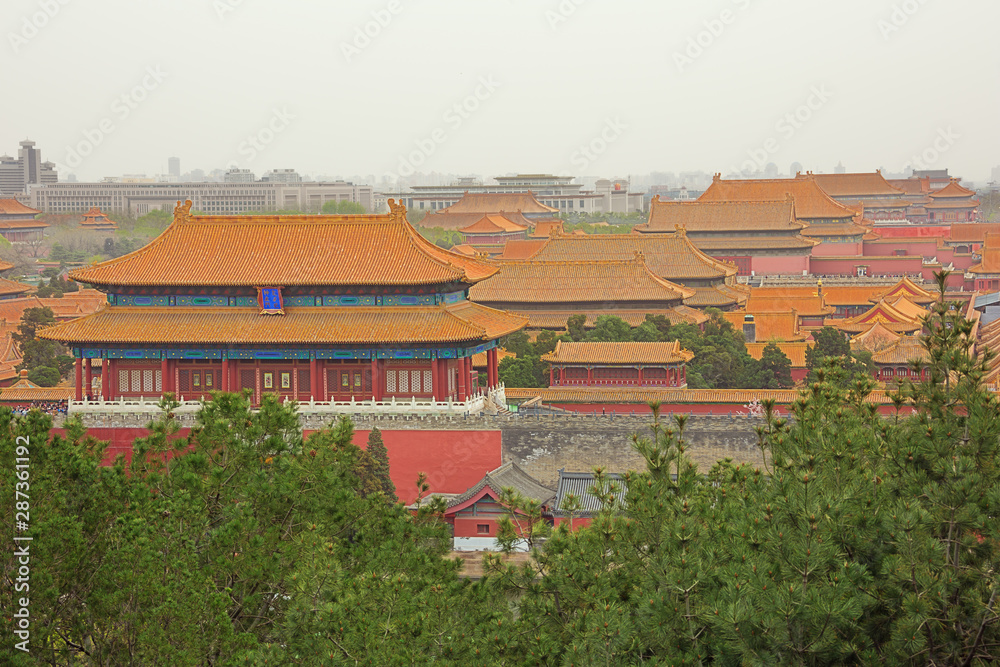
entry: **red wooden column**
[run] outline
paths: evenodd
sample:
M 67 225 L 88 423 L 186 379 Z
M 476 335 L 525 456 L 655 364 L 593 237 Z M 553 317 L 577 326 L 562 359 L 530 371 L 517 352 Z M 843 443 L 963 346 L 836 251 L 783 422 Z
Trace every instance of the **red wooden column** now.
M 554 377 L 554 367 L 550 365 L 550 387 L 555 386 Z
M 468 376 L 465 357 L 458 358 L 458 399 L 461 403 L 467 400 L 466 388 Z
M 90 360 L 82 357 L 81 360 L 83 363 L 83 371 L 84 375 L 83 380 L 83 392 L 85 396 L 90 396 L 92 389 L 91 390 L 92 384 Z
M 75 368 L 75 400 L 79 401 L 83 400 L 83 365 L 82 367 L 83 357 L 76 359 Z
M 103 400 L 108 400 L 110 393 L 110 376 L 111 374 L 109 360 L 105 358 L 102 361 L 102 390 L 101 392 Z
M 686 366 L 683 366 L 681 369 L 682 376 L 682 380 L 681 384 L 686 384 Z
M 371 362 L 372 386 L 372 396 L 377 401 L 381 400 L 380 392 L 381 386 L 379 368 L 379 360 L 373 355 Z
M 593 368 L 591 367 L 587 367 L 587 386 L 593 386 Z
M 117 371 L 117 364 L 115 359 L 109 359 L 109 394 L 108 399 L 112 400 L 118 395 L 118 378 L 116 377 Z
M 310 396 L 312 400 L 320 400 L 319 391 L 319 363 L 314 354 L 310 357 Z
M 494 348 L 488 351 L 488 367 L 489 371 L 488 376 L 489 379 L 488 384 L 491 389 L 495 387 L 499 384 L 498 357 L 498 348 Z
M 165 356 L 161 360 L 161 395 L 169 390 L 169 373 L 170 375 L 169 361 Z
M 432 378 L 433 396 L 435 401 L 442 401 L 446 400 L 446 386 L 442 383 L 446 380 L 442 368 L 443 362 L 440 358 L 432 359 Z
M 643 367 L 639 365 L 638 370 L 638 386 L 643 386 L 644 382 L 643 373 Z
M 231 366 L 228 355 L 224 355 L 222 361 L 222 368 L 221 372 L 222 376 L 222 386 L 221 388 L 223 392 L 231 392 L 231 373 L 230 366 Z

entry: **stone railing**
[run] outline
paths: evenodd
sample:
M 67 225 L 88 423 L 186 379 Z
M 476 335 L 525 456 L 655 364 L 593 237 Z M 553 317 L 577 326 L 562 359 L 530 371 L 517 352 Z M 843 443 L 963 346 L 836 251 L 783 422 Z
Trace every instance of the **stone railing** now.
M 505 388 L 502 384 L 487 391 L 480 391 L 463 401 L 448 400 L 444 401 L 392 398 L 383 401 L 367 400 L 335 401 L 305 401 L 297 403 L 297 413 L 306 421 L 311 422 L 339 415 L 356 415 L 457 416 L 487 414 L 495 414 L 498 408 L 506 408 Z M 101 423 L 107 422 L 117 425 L 142 425 L 155 418 L 160 412 L 159 397 L 122 398 L 112 401 L 96 400 L 68 401 L 68 415 L 81 415 L 86 422 Z M 183 401 L 172 410 L 175 415 L 182 423 L 192 421 L 202 405 L 201 401 Z

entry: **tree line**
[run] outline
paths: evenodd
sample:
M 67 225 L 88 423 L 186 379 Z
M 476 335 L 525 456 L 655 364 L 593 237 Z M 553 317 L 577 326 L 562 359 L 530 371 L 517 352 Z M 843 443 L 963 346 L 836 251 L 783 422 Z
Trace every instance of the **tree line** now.
M 450 542 L 441 500 L 428 500 L 425 482 L 412 512 L 391 501 L 392 492 L 379 482 L 381 463 L 364 463 L 347 418 L 304 438 L 293 407 L 268 398 L 255 412 L 244 395 L 220 394 L 204 405 L 193 430 L 181 436 L 169 397 L 148 435 L 135 441 L 131 459 L 101 467 L 104 446 L 71 419 L 63 435 L 52 435 L 50 417 L 34 412 L 22 417 L 0 407 L 0 513 L 13 526 L 16 488 L 31 497 L 31 587 L 16 594 L 31 599 L 31 654 L 15 650 L 11 631 L 0 649 L 8 665 L 140 664 L 145 665 L 564 665 L 980 665 L 995 661 L 1000 649 L 997 573 L 1000 569 L 1000 404 L 981 384 L 990 357 L 972 355 L 972 324 L 941 303 L 927 322 L 928 378 L 902 384 L 885 416 L 870 399 L 872 379 L 836 377 L 847 372 L 832 361 L 791 407 L 792 419 L 778 418 L 768 402 L 756 433 L 767 464 L 759 468 L 722 461 L 703 472 L 687 457 L 686 418 L 655 413 L 649 433 L 631 439 L 646 467 L 615 480 L 598 469 L 592 492 L 602 505 L 591 525 L 575 530 L 542 522 L 538 506 L 507 488 L 500 543 L 508 550 L 527 543 L 534 557 L 524 565 L 509 565 L 501 554 L 485 559 L 483 579 L 462 579 L 457 560 L 446 558 Z M 10 548 L 2 552 L 5 594 L 13 595 L 17 560 Z M 10 463 L 16 456 L 30 459 L 29 473 L 21 476 Z
M 680 341 L 681 347 L 693 353 L 695 358 L 687 365 L 687 379 L 689 388 L 740 388 L 779 389 L 792 387 L 791 361 L 773 341 L 766 346 L 759 361 L 749 355 L 743 332 L 735 328 L 718 309 L 709 308 L 705 311 L 709 318 L 702 331 L 698 326 L 685 322 L 674 324 L 663 315 L 647 315 L 642 323 L 634 328 L 615 315 L 601 315 L 595 321 L 592 329 L 585 329 L 585 315 L 573 315 L 568 318 L 566 332 L 540 331 L 533 343 L 523 331 L 508 336 L 502 344 L 507 351 L 515 354 L 517 358 L 504 358 L 500 364 L 500 378 L 508 387 L 547 387 L 549 379 L 548 365 L 540 357 L 553 351 L 557 342 L 659 342 Z

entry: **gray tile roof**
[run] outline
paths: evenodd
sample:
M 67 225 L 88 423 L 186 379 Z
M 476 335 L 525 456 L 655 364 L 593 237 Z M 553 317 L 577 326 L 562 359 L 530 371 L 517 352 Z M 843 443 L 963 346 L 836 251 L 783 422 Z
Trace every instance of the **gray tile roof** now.
M 555 511 L 552 513 L 565 514 L 561 509 L 565 498 L 569 494 L 575 495 L 581 507 L 578 513 L 582 515 L 597 513 L 603 506 L 598 498 L 590 493 L 590 489 L 594 484 L 594 472 L 567 472 L 560 469 L 556 494 Z M 605 473 L 609 482 L 614 482 L 620 489 L 619 494 L 623 499 L 627 490 L 622 474 L 613 473 Z
M 503 488 L 512 487 L 527 499 L 533 499 L 546 506 L 551 505 L 555 495 L 552 489 L 544 486 L 526 472 L 514 462 L 509 462 L 496 469 L 487 473 L 477 484 L 461 494 L 449 500 L 447 504 L 448 508 L 457 506 L 475 497 L 484 488 L 488 486 L 498 494 Z

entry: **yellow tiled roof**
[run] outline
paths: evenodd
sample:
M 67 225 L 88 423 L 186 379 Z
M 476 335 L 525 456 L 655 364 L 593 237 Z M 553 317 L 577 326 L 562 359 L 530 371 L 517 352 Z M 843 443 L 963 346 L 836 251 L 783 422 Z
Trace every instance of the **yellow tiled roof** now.
M 541 261 L 501 262 L 498 274 L 472 287 L 469 296 L 474 301 L 489 303 L 563 303 L 612 302 L 626 304 L 630 302 L 679 302 L 695 293 L 690 289 L 655 276 L 639 257 L 625 261 L 581 261 L 575 262 Z
M 685 228 L 689 233 L 710 231 L 717 232 L 785 231 L 794 232 L 803 229 L 806 225 L 795 219 L 793 203 L 790 197 L 769 201 L 661 201 L 658 194 L 652 198 L 647 223 L 636 226 L 636 231 L 647 232 L 673 232 L 679 227 Z
M 465 234 L 489 234 L 519 232 L 527 230 L 528 226 L 512 222 L 505 217 L 500 215 L 487 214 L 481 216 L 478 220 L 471 224 L 457 230 Z
M 873 197 L 900 196 L 905 193 L 891 184 L 882 176 L 880 171 L 873 172 L 818 174 L 807 173 L 798 175 L 798 179 L 813 176 L 821 188 L 832 197 Z
M 723 317 L 732 323 L 737 331 L 741 331 L 747 315 L 752 315 L 754 319 L 756 338 L 760 341 L 780 340 L 787 341 L 800 341 L 805 339 L 806 335 L 799 330 L 799 316 L 793 309 L 785 312 L 750 312 L 745 310 L 724 312 Z
M 72 272 L 70 278 L 93 285 L 178 286 L 409 285 L 422 285 L 455 282 L 473 283 L 497 272 L 494 266 L 440 249 L 422 237 L 405 221 L 405 210 L 390 200 L 393 212 L 385 215 L 193 216 L 178 213 L 170 227 L 148 245 L 133 253 Z
M 532 192 L 522 193 L 470 193 L 466 192 L 460 201 L 442 210 L 447 213 L 462 213 L 466 212 L 487 213 L 510 212 L 533 213 L 559 213 L 558 209 L 540 203 Z
M 818 245 L 820 241 L 804 238 L 799 235 L 773 235 L 775 236 L 751 237 L 692 236 L 691 241 L 698 248 L 706 251 L 715 250 L 754 251 L 758 250 L 801 249 L 806 250 Z
M 681 348 L 679 341 L 663 342 L 568 342 L 558 341 L 554 352 L 540 357 L 544 361 L 555 364 L 663 364 L 687 363 L 695 354 Z
M 289 308 L 283 315 L 260 315 L 257 308 L 208 308 L 109 307 L 92 315 L 41 330 L 37 336 L 70 344 L 96 343 L 147 344 L 192 343 L 219 345 L 436 343 L 492 340 L 519 330 L 527 324 L 527 318 L 468 302 L 449 306 L 343 307 Z
M 872 358 L 875 363 L 882 364 L 904 364 L 914 360 L 926 363 L 929 359 L 929 355 L 919 336 L 902 336 L 895 342 L 880 350 L 873 353 Z
M 900 334 L 888 328 L 880 322 L 876 322 L 867 330 L 859 334 L 852 337 L 850 343 L 852 349 L 866 351 L 874 353 L 885 348 L 899 340 Z
M 769 344 L 773 343 L 788 357 L 791 363 L 791 367 L 801 369 L 806 367 L 806 352 L 815 343 L 802 341 L 798 342 L 778 341 L 765 341 L 767 342 L 746 343 L 748 354 L 758 361 L 762 358 L 764 350 Z
M 736 265 L 716 260 L 694 246 L 684 232 L 671 234 L 599 234 L 580 236 L 558 236 L 551 238 L 532 256 L 532 260 L 563 261 L 630 260 L 639 252 L 653 273 L 667 280 L 682 282 L 686 279 L 720 279 L 737 274 Z
M 796 218 L 807 220 L 818 219 L 855 219 L 857 212 L 835 201 L 820 187 L 812 175 L 791 179 L 774 179 L 724 180 L 717 174 L 709 188 L 700 196 L 698 201 L 747 201 L 782 200 L 790 194 L 793 198 Z

